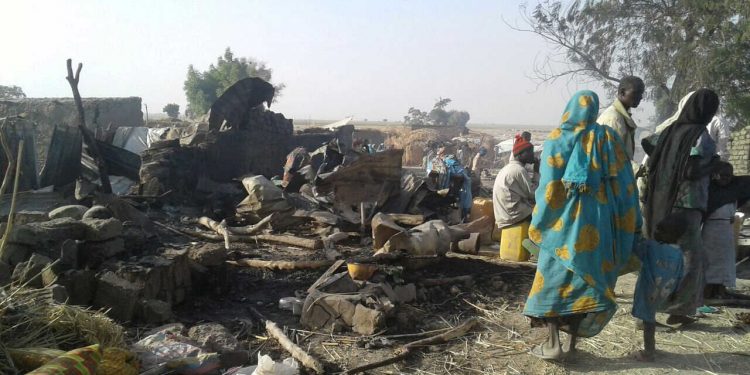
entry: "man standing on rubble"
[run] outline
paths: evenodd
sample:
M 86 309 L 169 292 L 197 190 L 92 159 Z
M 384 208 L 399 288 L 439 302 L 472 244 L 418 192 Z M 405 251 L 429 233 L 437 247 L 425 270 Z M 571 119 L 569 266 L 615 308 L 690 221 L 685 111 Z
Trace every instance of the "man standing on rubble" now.
M 512 151 L 514 158 L 504 167 L 500 171 L 495 180 L 493 188 L 493 205 L 496 225 L 499 229 L 516 224 L 525 220 L 530 220 L 535 201 L 534 200 L 535 187 L 526 170 L 526 165 L 535 163 L 534 148 L 532 144 L 521 136 L 517 136 Z
M 625 145 L 625 151 L 629 160 L 633 159 L 635 147 L 635 133 L 637 126 L 631 116 L 630 109 L 637 108 L 643 97 L 645 90 L 645 84 L 641 78 L 634 76 L 626 76 L 620 80 L 615 100 L 612 105 L 603 111 L 599 116 L 597 120 L 597 124 L 609 126 L 619 134 Z

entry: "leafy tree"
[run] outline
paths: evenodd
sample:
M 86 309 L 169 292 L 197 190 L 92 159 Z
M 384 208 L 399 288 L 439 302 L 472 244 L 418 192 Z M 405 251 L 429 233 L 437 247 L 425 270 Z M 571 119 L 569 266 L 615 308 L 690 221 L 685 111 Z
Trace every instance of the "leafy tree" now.
M 446 98 L 439 98 L 435 104 L 429 114 L 429 118 L 435 125 L 444 126 L 448 126 L 448 119 L 450 115 L 445 109 L 452 99 Z
M 216 64 L 211 64 L 208 70 L 200 72 L 192 64 L 188 68 L 187 78 L 184 83 L 184 88 L 188 104 L 187 112 L 195 116 L 207 113 L 214 101 L 227 89 L 239 80 L 250 77 L 258 77 L 271 83 L 272 70 L 264 63 L 251 58 L 236 58 L 228 47 L 223 55 L 219 57 Z M 278 97 L 285 84 L 276 84 L 275 89 L 275 96 Z
M 434 105 L 432 110 L 428 113 L 413 107 L 409 108 L 407 116 L 404 116 L 404 124 L 410 126 L 452 126 L 465 127 L 470 118 L 469 112 L 452 110 L 447 111 L 446 107 L 451 103 L 451 99 L 447 98 L 440 98 Z
M 536 5 L 530 13 L 523 5 L 522 12 L 526 26 L 510 26 L 517 30 L 535 33 L 548 42 L 552 48 L 550 54 L 536 64 L 534 73 L 541 83 L 551 82 L 564 77 L 598 81 L 611 89 L 618 83 L 618 78 L 627 75 L 642 76 L 656 106 L 656 123 L 673 114 L 679 99 L 690 91 L 700 87 L 712 87 L 722 98 L 723 109 L 726 115 L 745 124 L 750 118 L 750 49 L 750 2 L 746 0 L 574 0 L 567 8 L 559 1 L 544 0 Z
M 173 119 L 177 119 L 179 115 L 180 112 L 179 105 L 174 103 L 169 103 L 171 104 L 167 104 L 163 109 L 163 112 L 167 114 L 169 118 Z
M 463 127 L 467 124 L 470 119 L 469 113 L 465 111 L 451 111 L 447 121 L 447 126 L 458 127 Z
M 18 99 L 27 98 L 21 87 L 17 86 L 6 86 L 0 85 L 0 99 Z

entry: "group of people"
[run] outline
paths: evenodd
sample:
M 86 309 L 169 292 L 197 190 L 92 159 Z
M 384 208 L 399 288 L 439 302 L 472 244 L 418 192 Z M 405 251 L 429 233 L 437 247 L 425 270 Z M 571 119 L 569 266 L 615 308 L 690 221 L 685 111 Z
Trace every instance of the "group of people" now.
M 732 176 L 731 164 L 721 160 L 717 152 L 717 142 L 726 156 L 726 130 L 710 131 L 708 127 L 719 109 L 719 97 L 713 90 L 702 88 L 690 93 L 681 100 L 675 114 L 658 126 L 655 133 L 641 142 L 647 157 L 642 165 L 632 162 L 635 151 L 637 126 L 630 113 L 642 101 L 645 85 L 641 79 L 633 76 L 621 79 L 614 103 L 600 114 L 598 94 L 588 90 L 579 91 L 568 102 L 558 126 L 547 136 L 540 161 L 534 158 L 533 145 L 521 135 L 516 138 L 510 162 L 498 173 L 493 191 L 496 226 L 502 228 L 530 220 L 529 239 L 539 246 L 537 271 L 523 313 L 548 327 L 549 335 L 546 341 L 532 349 L 532 354 L 544 359 L 556 359 L 575 351 L 577 337 L 593 337 L 604 328 L 616 311 L 615 284 L 620 275 L 639 270 L 632 313 L 644 333 L 645 349 L 637 354 L 641 360 L 654 360 L 656 311 L 668 314 L 667 325 L 686 325 L 695 321 L 697 309 L 703 306 L 704 298 L 719 298 L 734 284 L 735 256 L 733 220 L 737 207 L 749 199 L 747 180 Z M 569 333 L 567 349 L 560 342 L 559 330 Z M 537 173 L 528 174 L 527 165 L 534 165 Z M 640 182 L 636 183 L 636 169 Z

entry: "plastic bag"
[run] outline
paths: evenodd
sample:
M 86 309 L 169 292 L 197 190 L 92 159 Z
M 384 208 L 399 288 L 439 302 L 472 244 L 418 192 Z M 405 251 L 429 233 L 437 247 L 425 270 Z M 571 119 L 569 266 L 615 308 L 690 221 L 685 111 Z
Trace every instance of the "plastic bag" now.
M 259 352 L 258 357 L 258 365 L 251 375 L 299 375 L 299 365 L 294 359 L 288 358 L 280 362 L 275 362 L 269 355 L 261 355 Z M 244 375 L 240 371 L 236 375 Z
M 142 364 L 142 368 L 149 369 L 174 359 L 178 359 L 188 357 L 194 357 L 203 353 L 198 345 L 189 339 L 180 335 L 167 332 L 158 332 L 149 336 L 134 344 L 132 348 L 138 354 Z

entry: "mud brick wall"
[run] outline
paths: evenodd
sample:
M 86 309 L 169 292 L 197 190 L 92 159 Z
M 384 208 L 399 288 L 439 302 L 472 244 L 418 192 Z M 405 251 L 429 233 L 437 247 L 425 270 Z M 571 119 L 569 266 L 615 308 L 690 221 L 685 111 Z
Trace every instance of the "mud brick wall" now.
M 249 114 L 247 123 L 235 126 L 226 131 L 205 133 L 205 137 L 191 145 L 180 145 L 179 140 L 168 141 L 143 152 L 140 174 L 141 194 L 150 195 L 159 195 L 168 191 L 172 191 L 168 199 L 179 201 L 186 199 L 195 201 L 198 182 L 203 178 L 207 178 L 214 182 L 227 183 L 249 174 L 261 174 L 269 178 L 283 174 L 283 167 L 293 139 L 293 123 L 281 114 L 268 111 L 254 110 Z
M 38 164 L 41 168 L 46 157 L 47 150 L 55 126 L 77 126 L 77 111 L 73 98 L 27 98 L 15 100 L 0 100 L 0 117 L 10 116 L 25 113 L 35 128 L 35 145 Z M 125 97 L 123 98 L 84 98 L 83 103 L 87 127 L 101 134 L 105 134 L 107 129 L 113 129 L 123 126 L 131 127 L 138 126 L 143 126 L 143 114 L 141 110 L 141 97 Z
M 218 182 L 228 182 L 234 179 L 250 173 L 263 175 L 269 178 L 274 176 L 283 174 L 283 168 L 293 135 L 293 123 L 281 114 L 263 110 L 252 110 L 249 115 L 249 121 L 236 129 L 220 133 L 200 147 L 203 154 L 196 157 L 198 161 L 204 161 L 203 170 L 211 180 Z
M 735 175 L 750 175 L 750 131 L 748 127 L 743 129 L 732 131 L 731 140 L 729 161 L 733 166 Z

